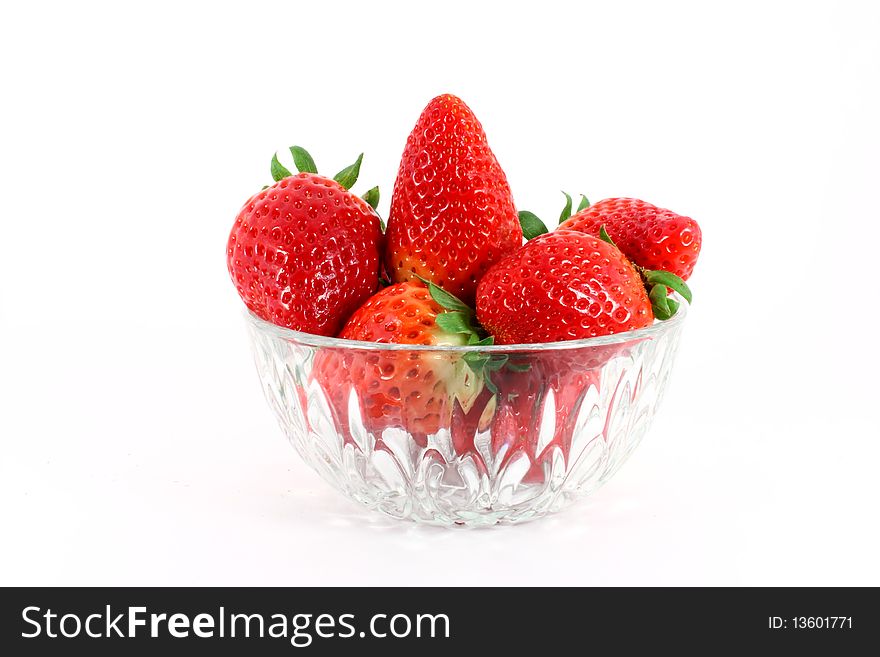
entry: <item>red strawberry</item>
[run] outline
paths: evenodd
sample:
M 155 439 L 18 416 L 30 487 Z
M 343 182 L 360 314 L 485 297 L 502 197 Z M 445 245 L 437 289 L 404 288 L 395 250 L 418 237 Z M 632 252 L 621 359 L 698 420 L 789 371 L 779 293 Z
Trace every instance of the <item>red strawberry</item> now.
M 652 270 L 665 270 L 685 279 L 689 278 L 697 261 L 701 246 L 701 231 L 695 220 L 637 199 L 627 198 L 609 198 L 601 201 L 579 212 L 561 224 L 558 229 L 580 231 L 599 238 L 602 225 L 618 247 L 633 263 Z
M 356 176 L 360 161 L 336 175 L 342 183 L 305 171 L 293 176 L 276 161 L 272 165 L 273 176 L 279 181 L 248 199 L 238 216 L 228 239 L 227 260 L 229 271 L 238 291 L 248 308 L 262 319 L 291 329 L 328 336 L 336 334 L 347 318 L 378 286 L 381 232 L 378 217 L 368 203 L 348 191 Z M 295 157 L 303 150 L 292 147 Z M 315 166 L 309 157 L 310 169 Z
M 386 265 L 394 281 L 414 280 L 418 274 L 470 304 L 473 300 L 478 281 L 494 262 L 522 244 L 522 232 L 506 177 L 489 147 L 482 126 L 472 112 L 458 97 L 446 94 L 433 99 L 422 113 L 405 146 L 393 192 L 387 232 Z
M 311 173 L 301 173 L 293 177 L 285 178 L 251 198 L 242 209 L 230 234 L 227 252 L 229 269 L 240 295 L 250 310 L 263 319 L 288 328 L 323 335 L 334 335 L 350 313 L 376 289 L 378 282 L 380 228 L 378 218 L 366 202 L 349 192 L 335 181 Z
M 427 436 L 449 426 L 456 403 L 468 413 L 483 388 L 482 382 L 459 355 L 439 352 L 355 349 L 325 349 L 320 354 L 313 373 L 326 393 L 341 425 L 347 426 L 348 399 L 352 388 L 359 399 L 362 418 L 368 431 L 378 435 L 386 428 L 401 428 L 411 433 L 423 447 Z M 469 340 L 466 334 L 447 331 L 438 324 L 438 316 L 449 315 L 433 298 L 424 284 L 418 281 L 395 284 L 376 293 L 354 313 L 338 336 L 352 340 L 417 345 L 463 345 Z
M 528 468 L 522 478 L 530 483 L 543 481 L 543 472 L 537 463 L 536 449 L 544 390 L 539 359 L 531 361 L 523 360 L 528 368 L 523 371 L 506 369 L 497 374 L 499 393 L 496 397 L 496 408 L 491 426 L 492 432 L 491 448 L 499 469 L 507 467 L 512 460 L 524 458 L 528 459 Z
M 544 482 L 544 469 L 555 451 L 559 451 L 566 463 L 570 458 L 575 427 L 584 397 L 591 387 L 599 387 L 601 376 L 601 366 L 622 350 L 608 346 L 603 346 L 518 357 L 521 368 L 501 370 L 495 377 L 499 392 L 492 428 L 492 450 L 503 468 L 513 459 L 525 454 L 530 464 L 523 480 L 530 483 Z M 542 437 L 545 412 L 553 412 L 553 433 Z M 550 392 L 553 392 L 552 403 L 548 405 Z
M 600 239 L 579 232 L 558 230 L 531 240 L 519 250 L 496 263 L 482 279 L 477 292 L 477 317 L 498 344 L 549 342 L 594 337 L 636 329 L 650 324 L 655 317 L 640 274 L 618 249 Z

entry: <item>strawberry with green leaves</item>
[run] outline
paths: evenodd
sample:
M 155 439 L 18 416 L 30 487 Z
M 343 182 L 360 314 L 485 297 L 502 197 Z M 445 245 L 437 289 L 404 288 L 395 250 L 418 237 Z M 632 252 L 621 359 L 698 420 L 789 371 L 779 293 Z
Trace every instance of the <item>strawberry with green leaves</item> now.
M 522 233 L 507 178 L 490 148 L 481 124 L 463 101 L 452 95 L 447 94 L 434 98 L 423 111 L 406 142 L 393 192 L 386 236 L 385 263 L 393 281 L 414 280 L 422 276 L 468 303 L 472 303 L 479 280 L 492 264 L 522 244 Z
M 475 366 L 456 353 L 426 350 L 366 350 L 354 348 L 337 349 L 330 347 L 320 352 L 312 374 L 323 388 L 340 423 L 347 426 L 349 396 L 353 390 L 359 402 L 361 416 L 367 429 L 376 435 L 389 428 L 402 428 L 412 434 L 418 443 L 424 446 L 428 436 L 449 428 L 455 412 L 469 414 L 485 386 L 484 361 Z M 417 280 L 395 284 L 380 290 L 355 311 L 339 334 L 339 338 L 378 343 L 429 346 L 460 346 L 468 344 L 491 344 L 491 339 L 481 338 L 473 326 L 473 312 L 457 298 L 432 285 Z
M 620 251 L 603 231 L 601 239 L 576 231 L 558 230 L 530 240 L 519 250 L 496 263 L 481 281 L 477 294 L 477 316 L 483 327 L 494 337 L 497 344 L 537 343 L 597 337 L 637 329 L 651 324 L 655 317 L 668 320 L 678 308 L 678 302 L 666 297 L 666 286 L 673 288 L 690 302 L 691 294 L 686 284 L 678 277 L 668 272 L 647 270 L 633 265 Z
M 371 205 L 378 201 L 378 188 L 369 191 L 365 200 L 348 191 L 357 179 L 362 156 L 332 179 L 317 175 L 314 161 L 304 149 L 295 146 L 290 149 L 300 172 L 294 175 L 273 156 L 270 170 L 276 183 L 265 188 L 247 201 L 236 218 L 227 243 L 227 261 L 229 272 L 239 294 L 252 313 L 265 320 L 286 328 L 327 336 L 335 335 L 351 313 L 377 289 L 381 251 L 381 232 L 379 218 Z
M 566 203 L 560 217 L 558 230 L 573 230 L 600 237 L 603 227 L 607 234 L 627 257 L 635 264 L 648 270 L 665 270 L 684 280 L 689 278 L 696 264 L 702 244 L 702 235 L 699 225 L 691 218 L 634 198 L 609 198 L 591 205 L 586 196 L 581 195 L 581 203 L 572 216 L 572 198 L 565 191 Z M 524 234 L 528 240 L 547 232 L 547 228 L 541 220 L 531 212 L 521 211 L 519 215 Z

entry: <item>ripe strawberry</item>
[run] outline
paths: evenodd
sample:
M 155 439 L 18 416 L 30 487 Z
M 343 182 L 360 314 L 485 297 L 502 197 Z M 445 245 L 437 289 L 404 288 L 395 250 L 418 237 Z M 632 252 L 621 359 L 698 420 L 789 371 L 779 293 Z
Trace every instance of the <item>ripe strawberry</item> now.
M 349 397 L 353 389 L 358 398 L 363 422 L 368 431 L 378 436 L 386 428 L 404 428 L 424 447 L 427 436 L 448 427 L 457 404 L 468 413 L 483 388 L 483 383 L 460 355 L 434 351 L 389 351 L 329 348 L 322 351 L 314 368 L 314 376 L 325 391 L 340 424 L 347 427 Z M 457 313 L 446 313 L 423 282 L 417 281 L 394 284 L 376 293 L 353 314 L 339 334 L 341 338 L 372 342 L 417 345 L 462 345 L 468 342 L 468 334 L 448 330 L 446 320 Z
M 598 388 L 601 380 L 601 367 L 609 360 L 626 349 L 618 345 L 605 345 L 537 354 L 533 357 L 524 354 L 518 358 L 522 366 L 516 369 L 506 368 L 495 376 L 498 388 L 497 405 L 492 424 L 492 449 L 500 467 L 506 467 L 512 459 L 526 457 L 530 465 L 523 476 L 525 483 L 537 483 L 545 480 L 545 469 L 557 451 L 567 464 L 572 457 L 571 448 L 579 413 L 585 396 L 591 387 Z M 552 433 L 544 434 L 545 415 L 552 412 Z
M 637 199 L 627 198 L 610 198 L 598 202 L 578 212 L 558 227 L 563 230 L 575 230 L 599 237 L 602 226 L 620 249 L 633 263 L 652 270 L 665 270 L 685 279 L 689 278 L 697 261 L 701 246 L 701 231 L 695 220 Z
M 499 344 L 534 343 L 594 337 L 636 329 L 650 324 L 654 318 L 650 301 L 639 273 L 617 248 L 599 239 L 579 232 L 558 230 L 529 241 L 519 250 L 496 263 L 482 279 L 477 292 L 477 315 L 480 322 Z
M 539 362 L 536 358 L 524 371 L 505 369 L 498 376 L 500 386 L 499 393 L 496 397 L 496 406 L 491 426 L 491 449 L 498 469 L 507 468 L 513 459 L 524 459 L 523 463 L 527 464 L 522 479 L 530 484 L 543 481 L 543 470 L 539 467 L 536 451 L 544 389 Z
M 471 305 L 480 278 L 494 262 L 521 245 L 522 233 L 506 176 L 489 147 L 482 126 L 472 112 L 458 97 L 446 94 L 433 99 L 423 111 L 406 143 L 394 188 L 387 230 L 386 265 L 394 281 L 414 280 L 418 275 L 431 281 Z
M 356 178 L 360 160 L 344 170 L 333 180 L 315 174 L 313 162 L 309 156 L 303 172 L 293 176 L 273 158 L 272 173 L 277 182 L 250 198 L 242 208 L 230 233 L 227 250 L 227 262 L 230 274 L 242 299 L 254 314 L 277 325 L 301 331 L 328 336 L 335 335 L 351 312 L 375 291 L 378 285 L 381 231 L 378 217 L 368 203 L 348 191 Z M 305 151 L 291 146 L 299 165 Z

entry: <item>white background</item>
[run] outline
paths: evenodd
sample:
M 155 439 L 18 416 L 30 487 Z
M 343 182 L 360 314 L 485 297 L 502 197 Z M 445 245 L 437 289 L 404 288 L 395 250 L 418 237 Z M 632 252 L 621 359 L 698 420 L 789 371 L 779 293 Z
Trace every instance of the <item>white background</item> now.
M 0 584 L 364 584 L 880 584 L 877 275 L 880 162 L 880 6 L 877 2 L 599 3 L 439 3 L 250 3 L 234 11 L 219 3 L 10 5 L 0 24 L 3 99 L 0 151 Z M 239 301 L 225 269 L 224 244 L 240 204 L 267 181 L 271 153 L 294 143 L 309 147 L 322 170 L 332 174 L 365 151 L 359 191 L 379 183 L 384 215 L 406 135 L 429 98 L 446 91 L 462 96 L 482 121 L 520 206 L 553 220 L 561 208 L 560 188 L 598 198 L 631 194 L 697 218 L 704 231 L 704 249 L 692 284 L 696 296 L 670 390 L 643 447 L 603 490 L 563 514 L 522 526 L 473 531 L 425 528 L 369 514 L 335 493 L 304 465 L 284 439 L 263 399 L 250 358 Z

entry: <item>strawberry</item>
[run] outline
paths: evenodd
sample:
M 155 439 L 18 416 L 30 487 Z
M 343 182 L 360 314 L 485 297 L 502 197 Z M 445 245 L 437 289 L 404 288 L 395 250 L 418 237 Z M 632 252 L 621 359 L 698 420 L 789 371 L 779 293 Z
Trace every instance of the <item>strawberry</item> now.
M 499 373 L 500 391 L 496 398 L 496 406 L 491 425 L 491 448 L 498 470 L 507 467 L 513 459 L 525 459 L 528 466 L 522 478 L 531 483 L 543 481 L 543 473 L 538 464 L 536 450 L 544 388 L 538 358 L 534 361 L 526 363 L 524 370 L 506 369 Z
M 379 436 L 386 428 L 404 428 L 424 447 L 427 436 L 449 426 L 455 410 L 469 412 L 483 389 L 483 381 L 459 354 L 436 351 L 419 351 L 340 349 L 331 349 L 321 351 L 313 371 L 314 376 L 326 393 L 339 424 L 347 426 L 349 396 L 353 389 L 359 401 L 362 419 L 367 430 Z M 372 342 L 436 346 L 466 344 L 473 332 L 463 329 L 464 311 L 446 312 L 436 298 L 449 305 L 455 303 L 420 281 L 393 284 L 376 293 L 355 311 L 339 334 L 340 338 Z
M 424 277 L 467 303 L 472 303 L 479 280 L 493 263 L 522 244 L 522 233 L 508 182 L 488 144 L 482 126 L 469 108 L 458 97 L 446 94 L 433 99 L 423 111 L 406 143 L 393 192 L 387 230 L 386 265 L 393 280 L 399 282 Z
M 312 158 L 300 147 L 290 147 L 301 173 L 293 175 L 273 157 L 271 171 L 277 182 L 251 197 L 242 208 L 230 233 L 227 249 L 227 262 L 230 274 L 241 297 L 251 312 L 265 320 L 287 328 L 327 336 L 335 335 L 351 313 L 376 290 L 378 283 L 381 231 L 378 217 L 369 203 L 348 191 L 356 180 L 361 160 L 340 172 L 333 180 L 317 175 Z M 378 189 L 368 191 L 369 202 L 378 201 Z
M 484 277 L 477 290 L 477 317 L 499 344 L 550 342 L 594 337 L 628 331 L 649 325 L 656 318 L 666 319 L 675 313 L 677 302 L 666 297 L 667 283 L 690 302 L 690 291 L 681 279 L 667 272 L 646 270 L 630 263 L 602 229 L 600 239 L 580 232 L 561 230 L 533 238 L 521 249 L 496 263 Z M 492 450 L 499 460 L 498 467 L 508 467 L 515 458 L 524 483 L 542 483 L 553 459 L 560 454 L 566 463 L 578 455 L 572 453 L 572 442 L 583 399 L 591 388 L 599 389 L 604 366 L 609 360 L 627 352 L 634 341 L 543 353 L 539 358 L 519 357 L 524 367 L 506 368 L 497 375 L 497 407 L 492 426 Z M 541 426 L 552 419 L 552 431 Z
M 650 324 L 654 318 L 652 307 L 654 291 L 649 299 L 642 276 L 614 245 L 593 236 L 574 231 L 559 230 L 530 240 L 519 250 L 496 263 L 482 279 L 477 292 L 477 315 L 480 322 L 499 344 L 548 342 L 594 337 L 636 329 Z M 644 272 L 652 277 L 648 282 L 659 288 L 658 272 Z
M 685 280 L 689 278 L 697 261 L 701 246 L 701 230 L 693 219 L 633 198 L 609 198 L 581 210 L 560 224 L 559 229 L 580 231 L 598 237 L 603 226 L 619 248 L 633 263 L 652 270 L 666 270 Z

